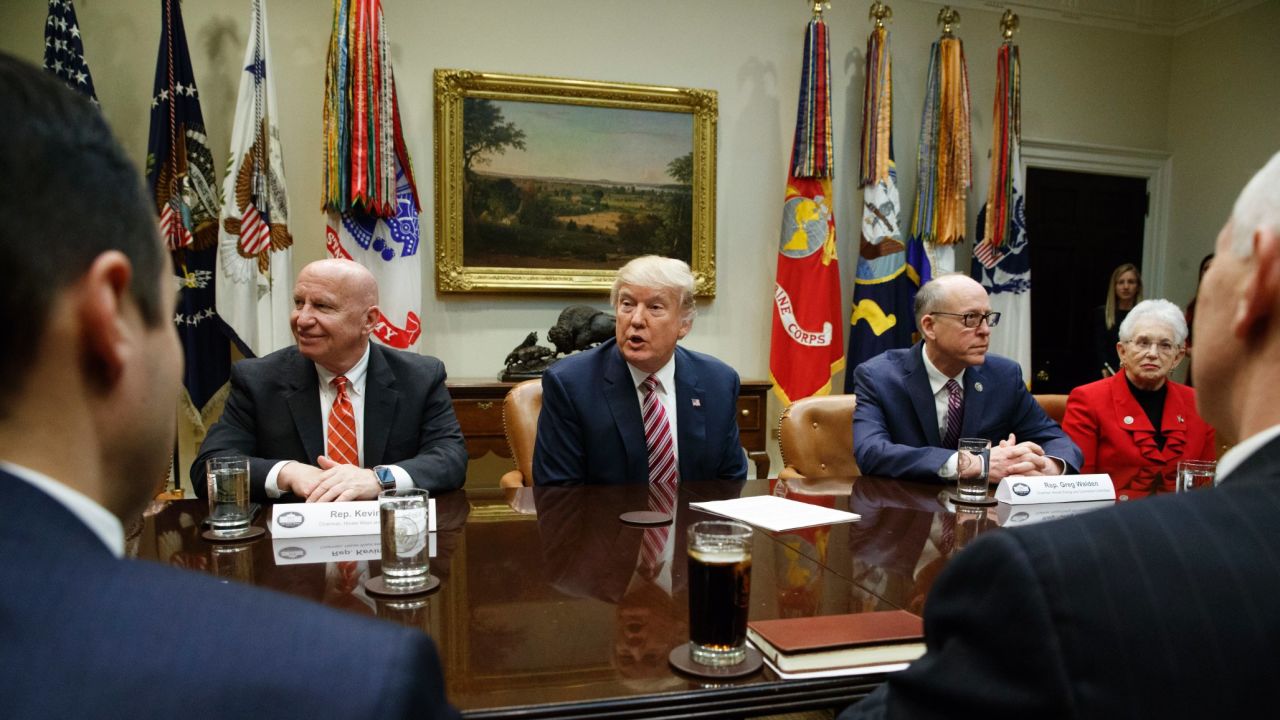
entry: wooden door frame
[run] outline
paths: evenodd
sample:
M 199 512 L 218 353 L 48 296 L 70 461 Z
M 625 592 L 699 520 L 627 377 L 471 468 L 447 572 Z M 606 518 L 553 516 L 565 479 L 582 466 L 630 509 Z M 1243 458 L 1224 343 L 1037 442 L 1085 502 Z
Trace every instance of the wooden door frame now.
M 1145 297 L 1163 297 L 1166 253 L 1168 240 L 1168 222 L 1171 199 L 1172 158 L 1169 152 L 1024 138 L 1020 147 L 1023 178 L 1030 167 L 1088 173 L 1144 178 L 1147 182 L 1149 205 L 1144 227 L 1142 272 Z M 1035 231 L 1033 227 L 1030 231 L 1033 243 Z

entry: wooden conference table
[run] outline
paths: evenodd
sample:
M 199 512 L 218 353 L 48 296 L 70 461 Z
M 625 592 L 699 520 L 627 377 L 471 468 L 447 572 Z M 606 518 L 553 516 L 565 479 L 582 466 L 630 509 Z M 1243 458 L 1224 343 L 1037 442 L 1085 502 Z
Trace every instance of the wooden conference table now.
M 823 615 L 901 608 L 920 613 L 930 585 L 951 557 L 980 533 L 997 527 L 997 508 L 946 508 L 939 499 L 940 485 L 865 477 L 817 480 L 683 483 L 680 494 L 669 588 L 640 580 L 635 570 L 643 530 L 620 523 L 619 513 L 647 508 L 646 486 L 460 490 L 437 497 L 439 524 L 430 571 L 442 580 L 437 592 L 418 598 L 385 601 L 365 594 L 358 580 L 379 573 L 377 542 L 336 551 L 335 560 L 316 560 L 335 550 L 266 537 L 246 545 L 213 545 L 198 536 L 207 507 L 203 501 L 179 500 L 147 520 L 139 546 L 139 556 L 305 597 L 325 604 L 417 627 L 431 635 L 440 649 L 449 699 L 469 717 L 737 717 L 848 705 L 881 684 L 884 675 L 783 681 L 768 669 L 739 680 L 707 682 L 678 674 L 666 663 L 669 650 L 688 639 L 684 538 L 688 523 L 711 516 L 687 506 L 688 502 L 772 493 L 862 514 L 862 521 L 782 533 L 755 531 L 750 619 Z M 266 512 L 254 521 L 265 525 Z

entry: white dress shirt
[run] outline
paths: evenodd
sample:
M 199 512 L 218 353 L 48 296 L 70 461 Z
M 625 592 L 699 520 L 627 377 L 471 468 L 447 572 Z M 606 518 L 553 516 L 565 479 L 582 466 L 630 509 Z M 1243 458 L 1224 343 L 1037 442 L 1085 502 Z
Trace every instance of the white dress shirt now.
M 1228 475 L 1240 466 L 1244 461 L 1258 450 L 1280 434 L 1280 424 L 1270 427 L 1249 437 L 1234 446 L 1219 459 L 1216 466 L 1216 482 L 1220 482 Z

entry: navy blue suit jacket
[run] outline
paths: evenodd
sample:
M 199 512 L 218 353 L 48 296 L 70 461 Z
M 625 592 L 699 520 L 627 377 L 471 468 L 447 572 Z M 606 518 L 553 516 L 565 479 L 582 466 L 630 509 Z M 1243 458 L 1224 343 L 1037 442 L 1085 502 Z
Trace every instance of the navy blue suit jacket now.
M 855 455 L 862 473 L 912 479 L 933 479 L 956 450 L 942 448 L 936 409 L 922 355 L 922 342 L 908 349 L 890 350 L 858 366 L 855 371 L 856 406 L 853 425 Z M 983 365 L 968 367 L 964 374 L 964 408 L 960 437 L 986 438 L 996 444 L 1013 433 L 1018 441 L 1037 442 L 1046 454 L 1066 461 L 1069 472 L 1077 472 L 1082 463 L 1081 451 L 1045 413 L 1026 388 L 1019 364 L 998 355 L 987 354 Z
M 5 516 L 0 528 L 0 713 L 7 718 L 230 718 L 234 717 L 311 718 L 456 718 L 459 714 L 446 703 L 441 669 L 434 646 L 427 635 L 386 622 L 363 618 L 289 597 L 150 562 L 116 559 L 93 532 L 65 507 L 26 482 L 0 470 L 0 504 Z
M 960 715 L 987 718 L 1222 718 L 1269 716 L 1275 709 L 1275 681 L 1280 672 L 1280 616 L 1275 607 L 1280 585 L 1280 441 L 1274 439 L 1248 459 L 1217 488 L 1138 500 L 1058 521 L 983 534 L 940 574 L 925 605 L 926 654 L 839 718 L 843 720 L 889 717 L 948 718 Z
M 316 367 L 294 347 L 288 347 L 257 359 L 245 359 L 232 366 L 230 392 L 221 419 L 211 427 L 189 472 L 198 497 L 206 495 L 205 463 L 208 458 L 235 452 L 251 459 L 251 492 L 255 500 L 267 501 L 263 484 L 271 468 L 280 460 L 292 460 L 314 465 L 317 457 L 326 453 Z M 438 493 L 461 487 L 465 482 L 467 451 L 446 384 L 445 366 L 437 358 L 391 349 L 373 342 L 366 375 L 364 414 L 364 466 L 396 464 L 408 473 L 416 486 Z
M 648 483 L 648 455 L 640 406 L 632 376 L 613 338 L 596 348 L 561 359 L 542 376 L 542 403 L 533 462 L 533 477 L 536 485 Z M 675 371 L 679 473 L 682 480 L 745 479 L 746 459 L 740 443 L 736 415 L 739 381 L 736 371 L 713 357 L 676 346 Z

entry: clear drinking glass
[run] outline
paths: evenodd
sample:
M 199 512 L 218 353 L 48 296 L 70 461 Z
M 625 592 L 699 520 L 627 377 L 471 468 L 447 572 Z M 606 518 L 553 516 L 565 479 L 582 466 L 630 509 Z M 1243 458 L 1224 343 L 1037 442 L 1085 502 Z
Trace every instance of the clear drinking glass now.
M 429 576 L 428 517 L 428 491 L 419 488 L 383 490 L 379 496 L 379 503 L 381 530 L 381 566 L 384 581 L 389 588 L 405 589 L 425 584 Z
M 962 456 L 957 459 L 957 498 L 962 501 L 979 502 L 986 500 L 988 488 L 988 472 L 987 461 L 991 444 L 989 440 L 982 438 L 961 438 L 958 442 L 957 450 Z M 959 472 L 960 468 L 969 468 L 975 463 L 980 471 L 972 477 L 965 477 Z
M 208 522 L 212 535 L 223 538 L 233 538 L 245 534 L 250 528 L 249 473 L 249 460 L 246 456 L 233 455 L 210 458 L 206 463 L 209 509 Z
M 1185 460 L 1178 463 L 1176 488 L 1176 492 L 1184 492 L 1212 487 L 1216 484 L 1216 461 Z
M 689 597 L 690 655 L 694 662 L 715 666 L 735 665 L 746 659 L 746 629 L 749 611 L 752 530 L 750 526 L 736 521 L 699 521 L 689 527 L 687 548 Z

